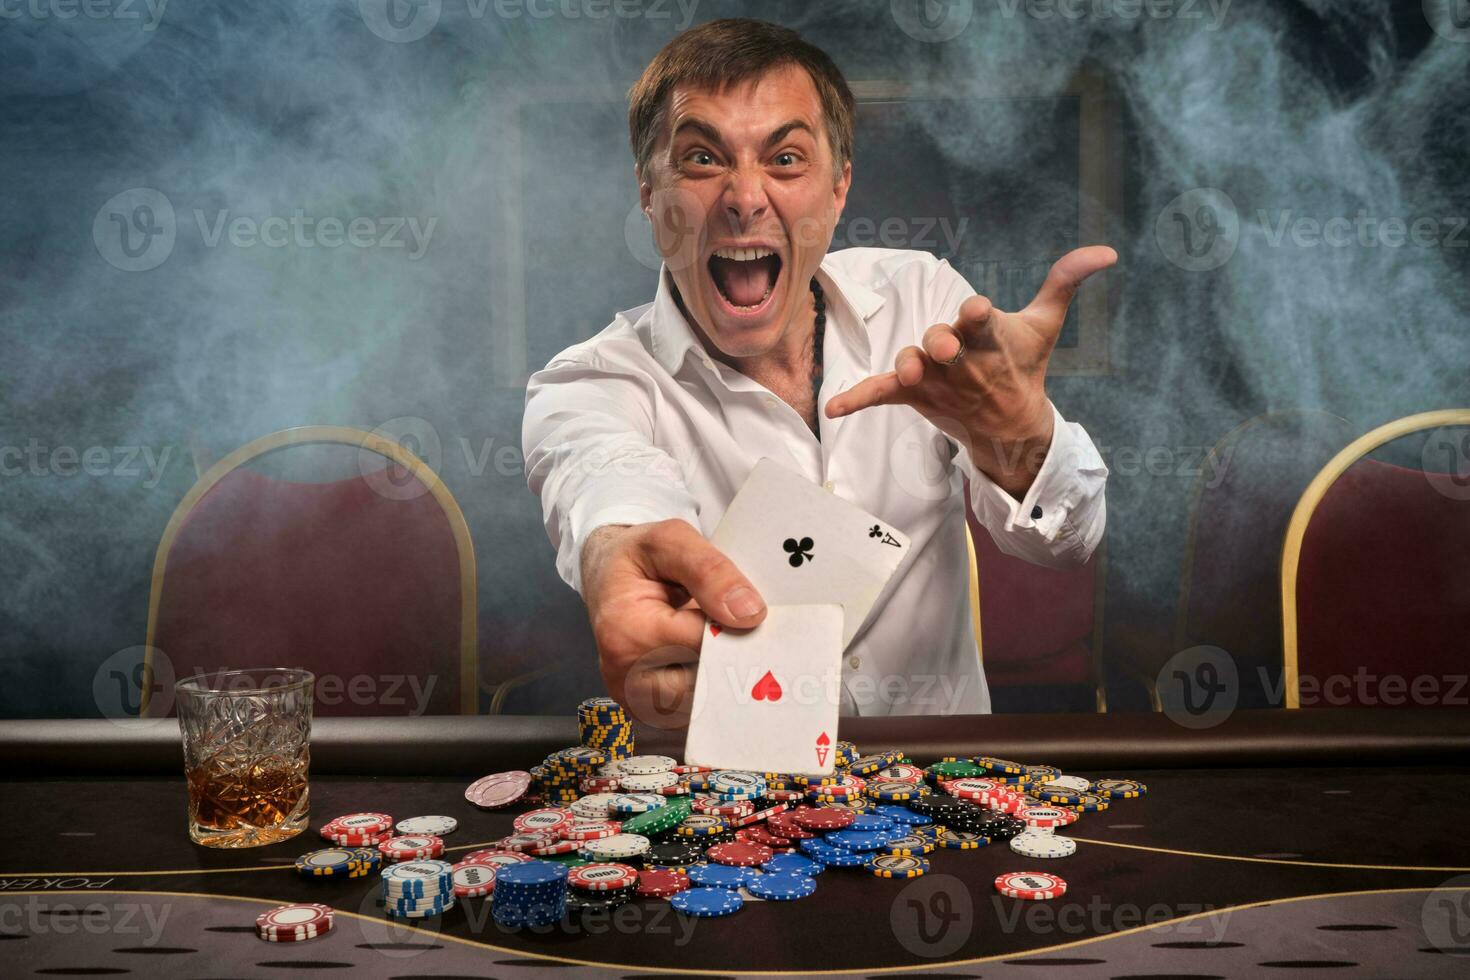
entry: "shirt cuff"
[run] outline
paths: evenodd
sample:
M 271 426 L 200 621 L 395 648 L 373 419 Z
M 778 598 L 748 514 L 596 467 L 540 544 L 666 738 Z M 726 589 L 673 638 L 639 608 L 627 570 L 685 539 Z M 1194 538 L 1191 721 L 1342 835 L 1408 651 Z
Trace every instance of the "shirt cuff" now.
M 563 545 L 558 551 L 557 566 L 559 574 L 578 594 L 582 594 L 581 559 L 585 542 L 592 532 L 603 526 L 651 523 L 674 518 L 682 518 L 696 528 L 700 528 L 698 510 L 687 495 L 671 487 L 666 488 L 645 482 L 621 488 L 599 485 L 596 493 L 582 493 L 563 514 L 560 538 Z
M 961 447 L 958 454 L 963 472 L 970 481 L 970 503 L 978 520 L 995 534 L 1002 550 L 1039 563 L 1050 564 L 1055 560 L 1083 562 L 1092 553 L 1102 535 L 1102 498 L 1108 471 L 1092 442 L 1080 425 L 1065 421 L 1053 403 L 1054 428 L 1052 440 L 1038 474 L 1020 502 L 992 481 L 988 476 L 975 467 L 967 449 Z

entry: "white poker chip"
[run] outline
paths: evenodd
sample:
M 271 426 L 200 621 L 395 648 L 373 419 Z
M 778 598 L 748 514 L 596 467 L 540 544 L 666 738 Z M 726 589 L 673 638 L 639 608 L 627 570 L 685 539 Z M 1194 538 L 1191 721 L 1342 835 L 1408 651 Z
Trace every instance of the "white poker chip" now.
M 407 818 L 398 822 L 395 829 L 396 835 L 424 835 L 443 836 L 452 832 L 457 829 L 458 824 L 456 818 L 440 815 L 430 815 Z
M 593 861 L 605 861 L 638 857 L 648 851 L 651 845 L 649 839 L 642 835 L 627 833 L 619 833 L 604 838 L 588 841 L 581 846 L 582 853 Z
M 1047 789 L 1058 788 L 1080 793 L 1089 791 L 1092 785 L 1090 781 L 1081 777 L 1069 775 L 1063 775 L 1045 784 Z
M 639 775 L 649 775 L 666 772 L 671 772 L 677 763 L 675 759 L 666 756 L 656 755 L 641 755 L 628 757 L 618 762 L 620 774 Z
M 641 813 L 664 806 L 668 801 L 661 795 L 650 793 L 628 793 L 618 794 L 610 807 L 614 813 L 626 815 Z
M 1075 840 L 1052 833 L 1037 833 L 1028 831 L 1022 833 L 1011 839 L 1010 844 L 1011 850 L 1020 855 L 1033 858 L 1059 858 L 1071 856 L 1076 853 L 1077 845 Z
M 615 793 L 593 793 L 579 799 L 571 804 L 570 808 L 576 816 L 597 820 L 603 820 L 612 814 L 612 804 L 623 794 Z
M 671 771 L 662 771 L 649 774 L 634 774 L 626 772 L 619 776 L 621 788 L 637 793 L 651 793 L 676 784 L 679 780 L 679 776 Z

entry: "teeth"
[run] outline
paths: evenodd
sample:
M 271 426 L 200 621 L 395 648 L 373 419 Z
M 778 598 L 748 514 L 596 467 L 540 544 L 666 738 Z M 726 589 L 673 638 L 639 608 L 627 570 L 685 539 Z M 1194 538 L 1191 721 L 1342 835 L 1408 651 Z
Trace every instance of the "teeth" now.
M 768 287 L 759 303 L 748 306 L 742 306 L 731 303 L 732 308 L 739 311 L 752 311 L 759 308 L 768 299 L 772 292 L 772 288 Z
M 755 247 L 733 248 L 728 247 L 715 249 L 713 254 L 718 257 L 738 261 L 751 261 L 775 254 L 773 249 L 759 246 Z

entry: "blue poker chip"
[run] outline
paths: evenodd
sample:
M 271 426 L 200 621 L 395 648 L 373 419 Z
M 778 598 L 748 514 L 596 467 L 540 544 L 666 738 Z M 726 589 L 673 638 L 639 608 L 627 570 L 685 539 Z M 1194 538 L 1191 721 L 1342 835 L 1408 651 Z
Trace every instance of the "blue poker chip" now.
M 761 866 L 761 870 L 768 874 L 792 874 L 813 877 L 825 870 L 825 866 L 819 862 L 795 853 L 779 853 L 774 855 L 772 859 Z
M 890 841 L 901 835 L 888 830 L 857 831 L 844 830 L 826 834 L 824 839 L 829 845 L 844 850 L 858 852 L 869 852 L 878 850 Z
M 815 861 L 829 867 L 856 867 L 865 865 L 871 856 L 867 853 L 844 850 L 819 839 L 814 838 L 799 841 L 799 847 L 803 854 Z
M 521 887 L 532 888 L 565 883 L 568 873 L 567 867 L 553 862 L 533 860 L 528 862 L 502 866 L 497 870 L 496 883 L 496 893 L 499 894 L 504 886 L 511 885 L 511 891 Z
M 933 818 L 917 813 L 905 806 L 886 804 L 880 804 L 872 810 L 872 815 L 887 817 L 900 826 L 915 827 L 934 824 Z
M 689 867 L 686 875 L 694 885 L 707 888 L 730 889 L 737 889 L 748 884 L 757 875 L 753 868 L 737 867 L 713 864 L 703 864 Z
M 885 830 L 893 830 L 897 822 L 889 816 L 875 813 L 858 813 L 852 824 L 843 830 L 862 832 Z
M 810 876 L 786 873 L 758 875 L 747 887 L 751 895 L 758 898 L 775 901 L 792 901 L 811 896 L 816 890 L 816 881 Z
M 670 904 L 678 911 L 687 915 L 697 917 L 718 917 L 733 914 L 743 906 L 743 900 L 737 891 L 722 888 L 696 887 L 674 895 L 670 899 Z

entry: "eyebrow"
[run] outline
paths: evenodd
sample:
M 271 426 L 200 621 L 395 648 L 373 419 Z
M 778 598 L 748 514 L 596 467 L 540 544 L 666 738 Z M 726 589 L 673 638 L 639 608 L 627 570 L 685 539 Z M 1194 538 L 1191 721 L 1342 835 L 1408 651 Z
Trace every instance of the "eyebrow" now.
M 675 140 L 687 130 L 698 133 L 713 144 L 724 146 L 720 132 L 714 125 L 696 117 L 691 117 L 680 122 L 673 132 L 671 139 Z M 765 150 L 785 140 L 792 132 L 803 131 L 815 139 L 816 135 L 808 124 L 797 118 L 783 124 L 768 135 L 763 144 Z

